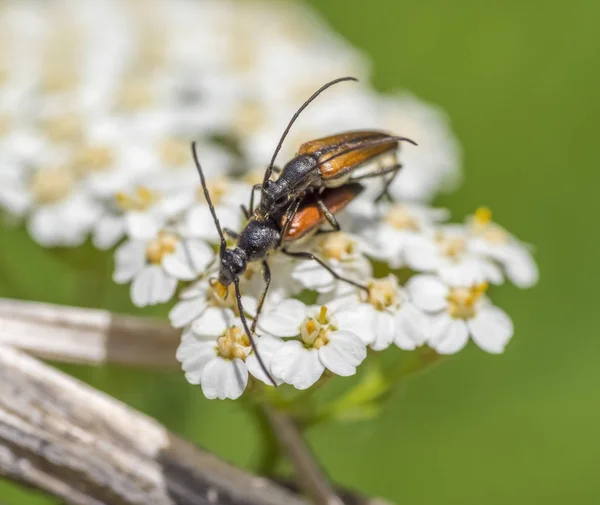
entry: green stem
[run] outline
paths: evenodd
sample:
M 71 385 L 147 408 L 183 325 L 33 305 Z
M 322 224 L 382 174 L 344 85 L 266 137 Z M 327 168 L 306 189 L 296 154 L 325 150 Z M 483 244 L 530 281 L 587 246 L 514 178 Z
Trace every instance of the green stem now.
M 265 412 L 264 406 L 258 402 L 253 402 L 252 406 L 259 429 L 262 441 L 260 445 L 261 452 L 257 466 L 257 471 L 260 475 L 269 476 L 273 475 L 281 457 L 280 445 L 274 432 L 270 421 Z

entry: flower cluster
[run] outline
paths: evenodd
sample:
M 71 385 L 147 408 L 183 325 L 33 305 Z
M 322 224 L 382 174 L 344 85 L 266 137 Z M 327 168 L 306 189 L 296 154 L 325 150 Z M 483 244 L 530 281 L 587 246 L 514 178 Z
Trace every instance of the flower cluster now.
M 190 139 L 200 141 L 200 158 L 212 177 L 263 170 L 284 127 L 299 104 L 324 82 L 347 74 L 361 78 L 360 85 L 342 85 L 306 111 L 283 148 L 282 158 L 290 157 L 301 142 L 344 129 L 372 127 L 417 133 L 423 150 L 405 146 L 406 167 L 391 190 L 395 195 L 428 199 L 459 177 L 459 151 L 443 113 L 405 93 L 385 98 L 368 86 L 368 63 L 364 56 L 327 29 L 313 13 L 301 5 L 217 0 L 91 0 L 82 2 L 7 0 L 0 11 L 0 208 L 25 221 L 32 239 L 44 246 L 78 246 L 91 236 L 95 247 L 108 250 L 125 237 L 136 239 L 140 223 L 160 228 L 173 220 L 189 222 L 193 232 L 211 234 L 197 218 L 203 210 L 191 211 L 197 177 L 189 152 Z
M 183 329 L 182 342 L 177 354 L 190 383 L 199 384 L 208 398 L 238 398 L 254 378 L 271 385 L 252 347 L 241 318 L 256 324 L 256 342 L 262 361 L 275 381 L 306 390 L 325 374 L 353 375 L 370 350 L 381 351 L 392 345 L 408 351 L 426 345 L 441 353 L 456 353 L 471 339 L 486 352 L 501 353 L 513 334 L 511 319 L 485 296 L 489 286 L 502 283 L 506 278 L 523 288 L 537 283 L 537 270 L 528 247 L 492 221 L 490 210 L 480 209 L 463 224 L 448 224 L 449 212 L 427 205 L 438 192 L 452 189 L 460 179 L 460 150 L 444 112 L 403 91 L 385 97 L 368 86 L 368 61 L 302 5 L 218 0 L 91 0 L 84 2 L 6 0 L 0 15 L 0 209 L 24 222 L 33 240 L 44 246 L 78 246 L 89 238 L 97 249 L 115 249 L 114 282 L 129 283 L 134 304 L 141 307 L 179 299 L 170 312 L 172 326 Z M 366 190 L 338 217 L 344 231 L 314 235 L 300 247 L 320 258 L 332 271 L 364 287 L 342 282 L 317 263 L 274 253 L 269 257 L 273 278 L 261 317 L 253 322 L 263 286 L 261 264 L 250 264 L 240 280 L 244 314 L 240 314 L 234 291 L 216 281 L 220 261 L 216 252 L 219 239 L 188 147 L 195 140 L 222 229 L 240 230 L 246 222 L 239 205 L 248 203 L 253 185 L 260 181 L 284 127 L 299 105 L 327 80 L 346 75 L 358 76 L 362 82 L 338 84 L 303 113 L 284 145 L 279 159 L 290 159 L 302 142 L 349 129 L 378 129 L 413 138 L 419 147 L 404 143 L 397 156 L 403 167 L 389 189 L 395 203 L 374 204 L 373 194 L 381 189 L 381 179 L 367 183 Z M 374 264 L 387 266 L 385 276 Z

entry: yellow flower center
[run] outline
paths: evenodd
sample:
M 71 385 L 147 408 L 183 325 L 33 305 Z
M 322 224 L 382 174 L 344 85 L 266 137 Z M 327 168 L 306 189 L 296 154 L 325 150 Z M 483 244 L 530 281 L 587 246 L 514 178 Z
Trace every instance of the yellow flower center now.
M 237 307 L 235 289 L 233 283 L 226 286 L 217 280 L 211 280 L 208 291 L 207 300 L 208 305 L 215 307 L 232 309 L 237 316 L 239 316 L 239 312 Z
M 264 177 L 264 168 L 259 170 L 253 170 L 244 175 L 242 180 L 247 183 L 253 186 L 257 184 L 262 184 Z M 258 194 L 258 189 L 257 192 Z
M 248 135 L 256 131 L 261 128 L 265 121 L 265 113 L 264 108 L 260 102 L 256 100 L 246 100 L 239 105 L 234 121 L 234 129 L 241 135 Z
M 30 182 L 30 188 L 37 202 L 44 204 L 52 204 L 64 200 L 71 192 L 75 184 L 75 179 L 72 172 L 68 169 L 64 167 L 58 167 L 58 168 L 38 170 L 34 174 Z
M 151 82 L 146 79 L 130 77 L 124 81 L 117 97 L 117 109 L 123 112 L 136 112 L 150 107 L 155 102 L 155 94 Z
M 178 139 L 164 139 L 159 146 L 159 150 L 161 159 L 166 166 L 178 168 L 185 165 L 190 159 L 190 149 L 189 142 Z
M 217 348 L 220 355 L 221 356 L 227 359 L 238 359 L 245 360 L 250 342 L 247 336 L 243 330 L 235 326 L 228 329 L 222 336 L 217 339 Z
M 228 32 L 229 38 L 231 42 L 230 51 L 228 55 L 228 62 L 231 69 L 237 72 L 246 72 L 250 71 L 255 67 L 257 50 L 254 35 L 245 20 L 238 17 L 237 19 L 232 19 L 225 28 Z
M 174 252 L 178 243 L 177 237 L 171 233 L 162 231 L 158 234 L 157 238 L 151 241 L 146 250 L 146 260 L 152 264 L 160 264 L 165 256 Z
M 396 204 L 390 209 L 384 217 L 384 221 L 395 229 L 411 231 L 418 231 L 419 227 L 417 222 L 411 214 L 406 206 L 401 204 Z
M 66 115 L 55 116 L 42 121 L 41 128 L 51 140 L 55 142 L 79 142 L 81 139 L 83 130 L 82 125 L 81 118 L 74 114 L 64 114 Z
M 337 328 L 332 325 L 328 316 L 328 309 L 325 305 L 320 308 L 319 314 L 315 317 L 307 317 L 300 326 L 300 335 L 305 346 L 318 349 L 325 345 L 329 342 L 329 336 L 331 332 L 336 330 Z
M 93 173 L 106 171 L 112 164 L 114 159 L 114 155 L 110 148 L 106 146 L 82 146 L 76 153 L 74 159 L 74 166 L 78 175 L 84 175 L 87 173 Z
M 12 122 L 12 118 L 10 116 L 6 115 L 0 115 L 0 136 L 7 135 L 10 131 Z
M 224 177 L 220 177 L 207 181 L 207 188 L 210 195 L 211 200 L 214 205 L 219 205 L 225 195 L 229 189 L 230 185 L 228 180 Z M 205 201 L 205 197 L 204 192 L 202 186 L 198 186 L 196 192 L 196 196 L 197 200 L 201 201 Z
M 157 202 L 160 198 L 159 194 L 143 186 L 139 186 L 133 191 L 135 192 L 129 194 L 122 192 L 117 193 L 115 197 L 117 204 L 123 211 L 143 211 L 148 209 Z
M 356 251 L 356 243 L 349 234 L 341 232 L 325 234 L 318 246 L 322 256 L 326 258 L 341 261 L 345 260 L 354 255 Z
M 58 64 L 51 64 L 44 69 L 40 78 L 40 88 L 43 93 L 50 94 L 64 93 L 72 90 L 77 86 L 78 82 L 77 73 L 74 66 Z
M 400 305 L 400 298 L 396 283 L 392 280 L 391 276 L 386 278 L 373 280 L 367 284 L 369 289 L 365 301 L 373 306 L 377 311 L 383 311 L 390 307 L 396 307 Z
M 505 244 L 509 241 L 510 235 L 501 227 L 492 222 L 492 214 L 490 209 L 486 207 L 479 207 L 476 211 L 471 222 L 471 230 L 473 234 L 482 238 L 485 240 L 494 244 L 501 245 Z
M 440 250 L 443 255 L 454 261 L 458 261 L 461 255 L 466 251 L 467 245 L 466 241 L 463 237 L 449 236 L 443 232 L 439 232 L 436 238 Z
M 448 311 L 451 317 L 458 319 L 468 319 L 474 317 L 476 312 L 475 309 L 476 304 L 485 293 L 488 287 L 488 283 L 483 283 L 467 288 L 462 287 L 458 288 L 452 288 L 447 298 L 449 304 L 448 307 Z

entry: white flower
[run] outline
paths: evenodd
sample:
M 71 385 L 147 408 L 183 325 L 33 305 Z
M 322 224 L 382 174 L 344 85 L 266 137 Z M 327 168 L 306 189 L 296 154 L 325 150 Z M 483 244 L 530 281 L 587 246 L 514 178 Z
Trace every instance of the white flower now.
M 425 342 L 428 325 L 427 317 L 411 301 L 406 291 L 398 285 L 397 278 L 393 275 L 383 278 L 369 280 L 366 284 L 369 289 L 368 293 L 348 286 L 340 286 L 338 292 L 320 298 L 320 301 L 328 300 L 328 306 L 343 310 L 339 313 L 336 312 L 337 319 L 344 327 L 351 328 L 373 349 L 378 351 L 386 349 L 392 342 L 404 350 L 412 350 L 421 345 Z
M 58 163 L 54 168 L 43 168 L 32 170 L 14 166 L 6 168 L 0 175 L 0 202 L 16 215 L 28 214 L 28 231 L 35 240 L 46 247 L 61 246 L 74 246 L 82 244 L 102 211 L 101 207 L 81 186 L 72 170 Z
M 359 336 L 345 327 L 337 318 L 342 312 L 334 314 L 325 306 L 308 308 L 298 300 L 286 300 L 273 308 L 263 316 L 259 322 L 260 328 L 272 336 L 294 338 L 273 349 L 271 359 L 270 370 L 275 377 L 299 389 L 306 389 L 315 383 L 327 369 L 338 375 L 345 376 L 354 375 L 357 366 L 366 358 L 366 346 Z
M 476 252 L 472 249 L 471 238 L 465 227 L 460 225 L 446 225 L 434 230 L 427 231 L 405 246 L 405 263 L 415 271 L 436 273 L 448 283 L 454 285 L 461 286 L 487 282 L 500 285 L 504 280 L 500 268 L 491 260 Z
M 405 256 L 405 250 L 413 244 L 419 244 L 423 233 L 429 233 L 441 222 L 449 218 L 449 212 L 445 209 L 434 208 L 415 203 L 395 203 L 397 204 L 381 206 L 382 216 L 371 222 L 369 226 L 363 226 L 360 232 L 363 239 L 363 247 L 369 256 L 386 262 L 393 268 L 399 268 L 406 265 Z
M 209 328 L 224 317 L 230 317 L 239 316 L 235 291 L 233 283 L 225 286 L 207 273 L 203 278 L 182 292 L 180 296 L 180 301 L 170 310 L 169 317 L 173 327 L 182 328 L 192 325 L 196 329 Z M 242 301 L 245 314 L 254 314 L 256 310 L 256 305 L 258 286 L 257 282 L 243 278 L 239 288 L 243 292 Z
M 465 347 L 470 336 L 480 348 L 490 353 L 502 353 L 513 334 L 512 322 L 507 314 L 483 296 L 487 288 L 486 284 L 457 287 L 451 287 L 435 276 L 427 275 L 419 275 L 410 279 L 407 285 L 407 289 L 415 305 L 430 314 L 429 326 L 427 343 L 440 354 L 453 354 Z
M 156 236 L 157 232 L 183 212 L 193 202 L 188 192 L 179 192 L 167 193 L 151 189 L 144 185 L 139 185 L 128 191 L 122 191 L 114 194 L 114 204 L 111 209 L 105 212 L 96 223 L 93 232 L 93 244 L 100 249 L 107 249 L 113 246 L 124 236 L 134 240 L 146 240 Z
M 537 283 L 539 276 L 539 271 L 528 246 L 509 233 L 499 225 L 491 221 L 492 215 L 488 208 L 480 208 L 468 220 L 468 228 L 472 236 L 471 243 L 472 250 L 482 255 L 492 258 L 503 266 L 507 276 L 514 284 L 521 288 L 531 287 Z
M 177 359 L 181 362 L 187 380 L 192 384 L 200 384 L 205 396 L 210 399 L 237 399 L 243 394 L 248 382 L 248 369 L 245 362 L 247 357 L 251 350 L 250 343 L 240 320 L 233 317 L 224 316 L 219 323 L 206 328 L 201 328 L 184 334 L 176 355 Z
M 221 177 L 217 179 L 209 180 L 207 184 L 211 199 L 220 222 L 222 229 L 229 229 L 235 232 L 240 229 L 243 219 L 241 205 L 247 206 L 250 198 L 251 187 L 246 184 Z M 201 187 L 197 185 L 195 201 L 189 207 L 184 216 L 179 228 L 182 235 L 189 237 L 200 238 L 212 243 L 218 243 L 219 237 L 208 205 Z M 255 203 L 259 201 L 260 195 L 257 190 Z
M 150 240 L 130 240 L 121 245 L 115 252 L 115 271 L 113 275 L 113 280 L 118 283 L 125 283 L 131 281 L 131 297 L 134 304 L 139 307 L 167 302 L 174 294 L 178 280 L 192 280 L 205 270 L 214 257 L 212 249 L 202 241 L 190 239 L 181 239 L 173 233 L 162 229 Z
M 405 143 L 400 147 L 399 160 L 403 167 L 389 189 L 392 196 L 401 200 L 430 200 L 440 191 L 450 191 L 456 188 L 461 179 L 462 157 L 460 144 L 452 131 L 446 113 L 438 107 L 424 102 L 409 93 L 401 93 L 396 96 L 380 99 L 380 112 L 382 116 L 380 124 L 396 134 L 406 136 L 417 142 L 417 146 Z
M 333 232 L 314 237 L 310 243 L 301 245 L 303 250 L 308 249 L 335 271 L 340 276 L 359 282 L 363 279 L 371 276 L 371 266 L 368 260 L 361 252 L 360 244 L 355 237 L 347 233 L 341 232 Z M 314 290 L 321 294 L 335 290 L 336 284 L 344 281 L 336 280 L 332 274 L 316 261 L 306 260 L 298 260 L 293 265 L 291 275 L 303 288 Z

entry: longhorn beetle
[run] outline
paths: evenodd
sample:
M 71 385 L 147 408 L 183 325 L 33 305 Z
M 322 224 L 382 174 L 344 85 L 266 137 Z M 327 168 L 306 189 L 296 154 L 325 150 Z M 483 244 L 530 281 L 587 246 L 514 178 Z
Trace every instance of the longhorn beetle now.
M 400 168 L 398 162 L 389 167 L 382 167 L 360 176 L 352 177 L 352 172 L 361 166 L 397 149 L 400 141 L 414 142 L 409 139 L 375 131 L 349 132 L 308 142 L 302 145 L 298 155 L 285 165 L 282 171 L 274 169 L 276 157 L 291 127 L 302 111 L 323 91 L 338 82 L 356 80 L 352 77 L 344 77 L 328 82 L 313 94 L 296 112 L 284 131 L 266 171 L 263 182 L 252 189 L 249 209 L 242 208 L 248 221 L 239 234 L 222 229 L 211 200 L 202 168 L 197 156 L 196 143 L 192 141 L 192 153 L 200 178 L 204 194 L 220 238 L 220 266 L 218 278 L 211 281 L 225 287 L 234 284 L 237 307 L 241 321 L 260 366 L 272 383 L 276 384 L 258 352 L 253 336 L 270 285 L 271 273 L 267 260 L 269 252 L 276 250 L 294 258 L 315 260 L 335 277 L 368 292 L 368 287 L 341 276 L 319 258 L 309 252 L 288 251 L 286 245 L 308 234 L 317 232 L 326 219 L 335 231 L 341 229 L 334 214 L 343 208 L 362 191 L 362 186 L 354 181 L 391 173 L 393 178 Z M 253 322 L 249 329 L 244 313 L 239 285 L 240 276 L 245 272 L 248 262 L 261 261 L 265 287 L 261 295 Z M 253 203 L 255 189 L 261 189 L 261 200 L 255 211 Z M 238 241 L 234 248 L 227 248 L 225 233 Z M 271 181 L 272 171 L 281 172 L 277 180 Z M 383 189 L 387 193 L 388 180 Z

